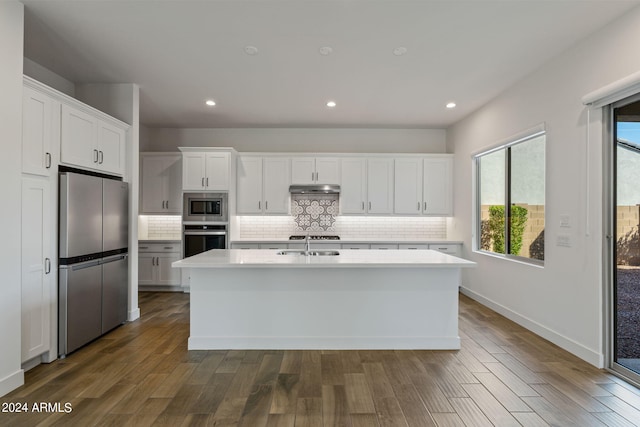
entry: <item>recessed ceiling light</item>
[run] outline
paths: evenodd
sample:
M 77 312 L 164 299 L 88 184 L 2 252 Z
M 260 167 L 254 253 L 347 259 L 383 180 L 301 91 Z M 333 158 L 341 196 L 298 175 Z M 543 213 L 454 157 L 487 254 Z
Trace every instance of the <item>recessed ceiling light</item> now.
M 451 109 L 455 108 L 456 107 L 456 103 L 452 102 L 450 102 L 446 104 L 446 108 Z
M 393 49 L 393 54 L 396 56 L 401 56 L 407 53 L 407 48 L 405 47 L 397 47 Z
M 250 45 L 246 46 L 245 46 L 244 50 L 246 54 L 252 56 L 257 54 L 258 52 L 258 48 L 254 46 Z
M 208 100 L 204 103 L 206 103 L 206 105 L 211 106 L 215 106 L 216 104 L 217 103 L 213 100 Z
M 324 46 L 319 48 L 319 53 L 324 56 L 326 56 L 330 55 L 333 51 L 333 49 L 329 46 Z
M 335 101 L 328 101 L 326 104 L 327 107 L 332 108 L 336 106 L 337 105 Z

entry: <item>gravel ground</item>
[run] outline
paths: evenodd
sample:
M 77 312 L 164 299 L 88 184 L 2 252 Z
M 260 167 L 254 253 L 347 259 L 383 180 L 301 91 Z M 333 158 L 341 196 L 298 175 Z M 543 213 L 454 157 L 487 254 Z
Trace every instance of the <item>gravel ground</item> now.
M 640 267 L 625 267 L 617 268 L 617 333 L 618 339 L 617 354 L 617 358 L 621 358 L 640 359 Z

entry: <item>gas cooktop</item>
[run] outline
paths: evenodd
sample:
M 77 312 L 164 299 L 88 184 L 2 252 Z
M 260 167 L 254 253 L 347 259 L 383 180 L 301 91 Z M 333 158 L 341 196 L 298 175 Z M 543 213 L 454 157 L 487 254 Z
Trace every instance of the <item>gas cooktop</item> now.
M 309 239 L 312 240 L 340 240 L 340 237 L 336 235 L 309 235 Z M 304 240 L 306 237 L 306 235 L 293 235 L 289 237 L 289 240 Z

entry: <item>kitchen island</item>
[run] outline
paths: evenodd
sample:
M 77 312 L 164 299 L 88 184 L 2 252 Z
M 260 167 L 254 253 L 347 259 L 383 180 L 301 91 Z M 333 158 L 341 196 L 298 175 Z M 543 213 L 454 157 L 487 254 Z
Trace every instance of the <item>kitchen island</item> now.
M 218 349 L 459 349 L 458 322 L 458 292 L 461 268 L 473 267 L 475 263 L 431 250 L 340 250 L 338 255 L 305 255 L 293 253 L 279 254 L 277 250 L 250 250 L 232 249 L 208 251 L 173 263 L 174 267 L 187 269 L 190 277 L 190 335 L 187 346 L 191 350 Z

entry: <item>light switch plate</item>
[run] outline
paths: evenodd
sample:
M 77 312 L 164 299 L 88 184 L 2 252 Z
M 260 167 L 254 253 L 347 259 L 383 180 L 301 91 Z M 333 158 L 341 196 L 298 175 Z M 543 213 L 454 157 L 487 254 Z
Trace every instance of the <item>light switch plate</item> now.
M 566 215 L 560 215 L 560 227 L 568 228 L 571 226 L 570 223 L 570 216 L 565 214 Z

